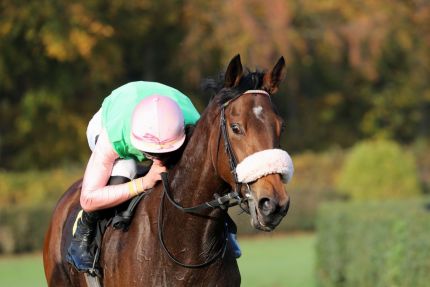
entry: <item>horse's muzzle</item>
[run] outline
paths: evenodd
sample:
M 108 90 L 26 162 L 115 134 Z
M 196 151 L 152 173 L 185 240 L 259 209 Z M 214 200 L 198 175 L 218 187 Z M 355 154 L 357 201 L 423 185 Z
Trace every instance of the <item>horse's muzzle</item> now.
M 254 194 L 249 199 L 247 203 L 248 211 L 251 216 L 251 225 L 255 228 L 264 231 L 272 231 L 276 228 L 287 213 L 289 208 L 290 202 L 289 198 L 284 204 L 281 204 L 275 200 L 265 197 L 258 200 L 258 203 L 254 198 Z
M 252 218 L 252 223 L 255 228 L 265 231 L 271 231 L 275 229 L 279 224 L 288 211 L 290 202 L 289 200 L 284 204 L 280 204 L 275 200 L 268 198 L 261 198 L 258 202 L 256 209 L 256 218 Z
M 290 199 L 286 191 L 286 186 L 278 179 L 280 179 L 279 175 L 269 175 L 253 183 L 247 191 L 248 203 L 249 212 L 251 216 L 251 223 L 254 228 L 265 231 L 271 231 L 276 228 L 287 213 L 290 205 Z

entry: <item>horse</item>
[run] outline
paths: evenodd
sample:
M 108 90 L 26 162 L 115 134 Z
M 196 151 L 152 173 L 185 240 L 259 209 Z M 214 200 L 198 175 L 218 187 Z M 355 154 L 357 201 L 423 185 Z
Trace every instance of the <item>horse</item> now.
M 272 173 L 264 175 L 245 184 L 239 183 L 235 169 L 239 163 L 250 155 L 265 150 L 279 148 L 284 123 L 271 100 L 285 74 L 285 62 L 283 56 L 269 72 L 244 70 L 238 54 L 230 62 L 220 85 L 211 85 L 216 91 L 195 127 L 178 161 L 152 190 L 150 194 L 140 202 L 136 208 L 134 217 L 127 231 L 118 230 L 108 227 L 104 234 L 99 260 L 103 273 L 100 284 L 105 287 L 114 286 L 240 286 L 241 279 L 237 262 L 229 245 L 226 230 L 227 205 L 226 198 L 235 198 L 251 216 L 251 223 L 255 228 L 266 231 L 273 231 L 287 213 L 290 200 L 281 173 Z M 45 275 L 49 286 L 86 286 L 84 274 L 77 271 L 65 260 L 68 246 L 71 240 L 73 223 L 80 208 L 79 199 L 82 180 L 78 180 L 66 191 L 56 205 L 45 239 L 43 253 Z M 187 210 L 186 207 L 203 205 L 209 208 Z M 211 208 L 209 202 L 221 202 Z

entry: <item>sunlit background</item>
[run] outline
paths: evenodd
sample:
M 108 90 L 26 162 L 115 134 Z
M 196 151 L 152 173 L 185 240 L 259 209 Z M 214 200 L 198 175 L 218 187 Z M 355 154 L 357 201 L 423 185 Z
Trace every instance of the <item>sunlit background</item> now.
M 46 286 L 40 252 L 44 235 L 55 203 L 68 186 L 81 177 L 90 154 L 85 135 L 86 125 L 105 97 L 114 89 L 127 82 L 141 80 L 161 82 L 181 90 L 192 99 L 199 111 L 203 111 L 211 96 L 200 89 L 202 79 L 219 76 L 233 56 L 240 54 L 244 65 L 252 69 L 271 69 L 280 56 L 285 56 L 288 75 L 273 100 L 288 124 L 281 144 L 293 157 L 296 169 L 294 179 L 288 187 L 292 203 L 289 214 L 275 232 L 262 234 L 251 228 L 248 217 L 235 210 L 230 211 L 239 226 L 239 240 L 244 254 L 239 260 L 243 286 L 428 286 L 430 278 L 430 175 L 430 3 L 425 0 L 361 0 L 282 1 L 238 0 L 153 1 L 149 0 L 106 1 L 98 0 L 33 0 L 27 1 L 1 0 L 0 8 L 0 286 Z

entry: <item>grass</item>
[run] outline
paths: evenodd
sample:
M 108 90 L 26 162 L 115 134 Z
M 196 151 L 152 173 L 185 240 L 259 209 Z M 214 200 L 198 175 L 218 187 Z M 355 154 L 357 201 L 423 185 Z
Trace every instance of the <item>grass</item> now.
M 312 287 L 316 286 L 314 275 L 314 266 L 315 256 L 314 251 L 315 235 L 286 235 L 278 236 L 269 234 L 255 238 L 239 238 L 239 242 L 241 246 L 243 254 L 239 261 L 238 260 L 242 278 L 242 286 L 249 287 L 278 287 L 282 286 L 293 287 Z M 0 257 L 0 286 L 4 286 L 25 287 L 29 286 L 33 287 L 46 286 L 43 270 L 43 266 L 41 255 L 24 255 L 26 256 L 6 257 Z
M 238 261 L 242 279 L 242 286 L 249 287 L 279 287 L 283 286 L 290 287 L 314 287 L 316 284 L 314 273 L 315 253 L 314 249 L 315 239 L 315 235 L 300 235 L 270 236 L 271 235 L 260 238 L 246 239 L 239 239 L 243 255 Z
M 37 255 L 28 255 L 9 257 L 11 256 L 4 257 L 0 257 L 0 286 L 29 287 L 39 287 L 46 286 L 46 283 L 44 275 L 43 264 L 41 254 Z

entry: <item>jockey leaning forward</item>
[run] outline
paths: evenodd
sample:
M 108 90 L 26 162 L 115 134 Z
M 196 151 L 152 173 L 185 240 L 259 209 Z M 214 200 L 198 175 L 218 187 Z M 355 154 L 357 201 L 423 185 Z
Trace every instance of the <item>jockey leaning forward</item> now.
M 92 153 L 86 168 L 83 180 L 80 201 L 82 209 L 82 216 L 77 219 L 77 227 L 68 250 L 67 261 L 80 271 L 87 271 L 93 267 L 94 255 L 90 251 L 90 246 L 94 238 L 96 226 L 102 210 L 116 206 L 152 188 L 161 178 L 161 173 L 166 171 L 163 161 L 182 146 L 186 138 L 185 125 L 194 125 L 200 117 L 198 112 L 188 97 L 176 89 L 159 83 L 139 81 L 126 84 L 116 89 L 104 100 L 101 108 L 90 121 L 87 130 L 88 142 Z M 137 161 L 152 160 L 152 165 L 148 173 L 144 177 L 135 178 L 137 173 Z M 230 240 L 236 257 L 240 257 L 240 250 L 234 234 L 230 232 Z

